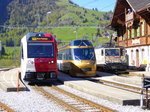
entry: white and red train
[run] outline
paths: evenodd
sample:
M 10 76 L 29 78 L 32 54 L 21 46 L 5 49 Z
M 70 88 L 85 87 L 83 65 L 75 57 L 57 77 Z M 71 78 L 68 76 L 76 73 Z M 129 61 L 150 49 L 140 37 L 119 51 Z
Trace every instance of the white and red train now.
M 30 82 L 38 80 L 56 79 L 58 74 L 57 65 L 57 43 L 54 37 L 49 33 L 33 33 L 31 32 L 27 34 L 21 39 L 21 76 L 23 80 L 30 81 Z

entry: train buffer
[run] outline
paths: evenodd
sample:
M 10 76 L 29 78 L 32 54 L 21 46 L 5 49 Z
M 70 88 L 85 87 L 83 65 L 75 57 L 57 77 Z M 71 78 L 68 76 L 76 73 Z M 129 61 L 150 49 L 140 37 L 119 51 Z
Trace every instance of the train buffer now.
M 0 71 L 0 88 L 4 90 L 5 91 L 9 92 L 14 91 L 18 91 L 16 92 L 21 91 L 25 91 L 26 90 L 26 86 L 24 85 L 20 79 L 20 73 L 19 69 L 15 68 L 16 69 L 12 69 L 7 71 Z

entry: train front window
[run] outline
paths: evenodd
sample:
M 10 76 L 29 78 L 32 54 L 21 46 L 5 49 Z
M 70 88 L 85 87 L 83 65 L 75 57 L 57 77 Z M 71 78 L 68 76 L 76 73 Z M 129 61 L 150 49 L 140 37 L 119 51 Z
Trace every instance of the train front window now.
M 54 48 L 53 43 L 28 43 L 28 49 L 27 47 L 28 51 L 28 58 L 50 58 L 54 57 Z
M 92 48 L 75 48 L 74 51 L 74 59 L 77 60 L 95 60 L 95 58 L 94 49 Z
M 120 56 L 120 50 L 118 49 L 105 49 L 105 55 L 108 56 Z

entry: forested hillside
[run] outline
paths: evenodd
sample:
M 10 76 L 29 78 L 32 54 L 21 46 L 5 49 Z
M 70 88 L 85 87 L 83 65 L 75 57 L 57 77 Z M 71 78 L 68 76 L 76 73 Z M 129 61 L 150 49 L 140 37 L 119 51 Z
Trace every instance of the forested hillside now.
M 1 30 L 0 36 L 0 40 L 7 46 L 13 46 L 14 44 L 14 37 L 16 38 L 15 41 L 16 45 L 20 45 L 20 40 L 22 36 L 31 31 L 40 31 L 49 32 L 56 36 L 57 36 L 58 39 L 62 40 L 63 37 L 64 41 L 66 39 L 68 40 L 69 38 L 72 39 L 76 37 L 77 35 L 73 34 L 71 35 L 74 31 L 78 32 L 78 38 L 82 38 L 85 35 L 89 37 L 96 36 L 97 33 L 101 33 L 108 32 L 104 29 L 90 29 L 90 31 L 86 29 L 79 29 L 81 28 L 75 29 L 53 29 L 49 29 L 37 27 L 38 26 L 64 26 L 87 25 L 97 25 L 106 26 L 109 24 L 112 14 L 112 12 L 103 12 L 96 10 L 91 10 L 80 7 L 72 2 L 71 0 L 0 0 L 0 9 L 8 9 L 3 12 L 1 10 L 0 14 L 4 16 L 0 18 L 1 24 L 0 22 L 1 27 L 0 32 Z M 25 29 L 21 28 L 24 26 L 28 27 Z M 14 28 L 14 26 L 16 27 L 17 25 L 18 29 Z M 32 27 L 30 26 L 36 26 L 34 27 L 30 28 Z M 79 31 L 81 30 L 82 32 Z M 88 32 L 85 31 L 87 30 Z
M 8 19 L 8 15 L 7 8 L 8 4 L 13 0 L 0 0 L 0 24 L 2 24 Z

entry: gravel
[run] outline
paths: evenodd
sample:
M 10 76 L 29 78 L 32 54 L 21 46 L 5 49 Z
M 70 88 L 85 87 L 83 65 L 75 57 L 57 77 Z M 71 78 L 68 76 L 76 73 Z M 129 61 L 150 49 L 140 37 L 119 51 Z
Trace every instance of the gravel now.
M 65 112 L 65 110 L 63 108 L 53 101 L 48 99 L 33 89 L 29 87 L 30 91 L 14 92 L 6 92 L 0 89 L 0 100 L 1 102 L 6 104 L 16 111 L 17 112 Z M 85 98 L 94 102 L 108 107 L 118 111 L 121 112 L 150 112 L 150 111 L 141 109 L 139 106 L 124 106 L 107 101 L 91 95 L 87 94 L 71 88 L 64 85 L 59 85 L 57 86 L 63 89 L 72 93 L 74 93 L 79 96 Z
M 15 110 L 17 112 L 65 112 L 65 110 L 59 106 L 53 101 L 48 99 L 33 89 L 30 88 L 30 91 L 14 92 L 6 92 L 0 89 L 0 101 L 5 104 L 6 104 L 11 108 Z
M 139 106 L 123 106 L 116 103 L 113 103 L 109 101 L 105 100 L 102 99 L 88 94 L 86 93 L 81 92 L 77 90 L 71 88 L 63 85 L 61 85 L 57 86 L 67 91 L 69 91 L 69 92 L 74 94 L 74 93 L 79 96 L 86 99 L 94 102 L 101 105 L 111 108 L 118 111 L 119 112 L 150 112 L 150 111 L 141 109 Z
M 52 100 L 45 97 L 38 92 L 34 90 L 34 89 L 27 85 L 30 91 L 11 92 L 6 92 L 1 89 L 0 90 L 0 102 L 1 102 L 8 105 L 9 107 L 13 109 L 17 112 L 66 112 L 65 109 Z M 79 96 L 92 101 L 99 104 L 113 109 L 118 111 L 119 112 L 150 112 L 150 111 L 141 109 L 139 106 L 124 106 L 110 102 L 111 101 L 104 100 L 100 98 L 90 95 L 74 89 L 73 88 L 60 84 L 57 86 L 63 89 Z

